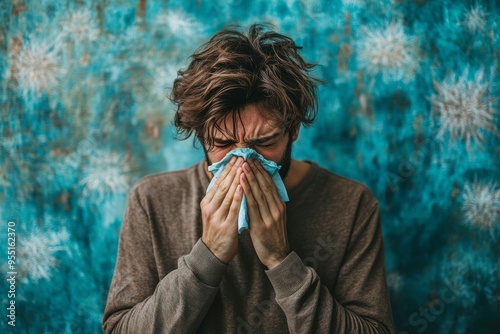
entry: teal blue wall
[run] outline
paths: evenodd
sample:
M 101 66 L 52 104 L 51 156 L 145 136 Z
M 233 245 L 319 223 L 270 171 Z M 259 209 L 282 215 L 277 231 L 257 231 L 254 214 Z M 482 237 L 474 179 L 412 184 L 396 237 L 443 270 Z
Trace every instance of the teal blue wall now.
M 8 290 L 7 231 L 9 220 L 16 225 L 16 333 L 97 333 L 115 263 L 118 237 L 128 190 L 142 175 L 185 167 L 202 159 L 201 151 L 194 149 L 190 140 L 181 143 L 173 139 L 173 106 L 165 97 L 178 69 L 186 65 L 190 54 L 213 33 L 230 23 L 245 25 L 256 22 L 269 22 L 302 45 L 305 59 L 320 63 L 316 74 L 327 82 L 320 89 L 318 122 L 303 131 L 294 149 L 294 158 L 314 160 L 325 168 L 367 184 L 379 199 L 383 218 L 388 280 L 398 333 L 491 333 L 500 326 L 500 177 L 499 100 L 500 22 L 498 1 L 407 0 L 255 1 L 231 0 L 220 1 L 84 0 L 77 1 L 23 0 L 0 3 L 0 235 L 2 275 L 0 333 L 14 330 L 7 323 Z

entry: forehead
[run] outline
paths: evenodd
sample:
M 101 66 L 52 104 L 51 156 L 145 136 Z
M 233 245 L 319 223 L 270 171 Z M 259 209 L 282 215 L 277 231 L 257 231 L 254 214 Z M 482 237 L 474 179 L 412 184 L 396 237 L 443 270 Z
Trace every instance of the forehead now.
M 239 113 L 236 112 L 229 115 L 218 123 L 218 126 L 224 131 L 222 132 L 216 128 L 214 133 L 215 138 L 224 138 L 231 137 L 239 139 L 243 139 L 256 138 L 268 135 L 280 128 L 279 124 L 266 115 L 271 115 L 271 112 L 252 104 L 253 105 L 248 105 L 241 109 Z

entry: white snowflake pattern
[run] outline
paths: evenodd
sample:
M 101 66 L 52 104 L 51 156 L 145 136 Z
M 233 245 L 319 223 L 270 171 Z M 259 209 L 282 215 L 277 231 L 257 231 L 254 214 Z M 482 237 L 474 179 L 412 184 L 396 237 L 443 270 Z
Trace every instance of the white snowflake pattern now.
M 465 13 L 463 24 L 467 29 L 473 33 L 479 32 L 484 30 L 486 26 L 487 13 L 480 7 L 476 6 Z
M 199 27 L 195 18 L 180 10 L 176 11 L 171 11 L 164 13 L 159 14 L 157 18 L 157 24 L 161 26 L 166 26 L 170 33 L 176 36 L 181 37 L 189 38 L 197 35 Z
M 376 75 L 381 74 L 384 81 L 386 82 L 403 80 L 408 81 L 412 78 L 419 65 L 416 44 L 416 39 L 407 34 L 401 23 L 393 23 L 384 28 L 363 28 L 364 35 L 358 43 L 358 60 L 361 68 L 365 69 L 369 74 Z
M 500 217 L 500 190 L 497 184 L 492 181 L 488 183 L 482 183 L 475 181 L 465 185 L 462 197 L 463 201 L 463 207 L 462 207 L 465 217 L 467 223 L 478 228 L 492 228 L 497 224 Z
M 19 238 L 19 261 L 18 272 L 23 281 L 31 280 L 36 281 L 42 279 L 51 279 L 53 270 L 57 269 L 58 263 L 55 254 L 57 252 L 63 251 L 70 253 L 68 247 L 64 245 L 69 240 L 69 235 L 65 228 L 57 232 L 44 232 L 37 230 L 26 237 Z
M 73 38 L 79 42 L 88 41 L 93 41 L 97 39 L 99 32 L 96 21 L 92 16 L 90 10 L 85 8 L 77 11 L 67 13 L 61 18 L 61 22 L 60 24 L 64 33 L 65 33 L 67 37 Z
M 90 163 L 88 167 L 84 168 L 84 171 L 87 176 L 77 184 L 83 186 L 82 196 L 85 198 L 94 197 L 95 201 L 99 201 L 107 194 L 114 195 L 127 192 L 130 186 L 128 176 L 130 169 L 122 157 L 122 156 L 114 152 L 100 151 L 90 158 Z
M 60 63 L 57 58 L 57 50 L 54 46 L 57 42 L 45 44 L 40 42 L 29 42 L 25 44 L 23 49 L 14 63 L 17 70 L 16 76 L 18 87 L 24 97 L 33 96 L 38 96 L 42 93 L 49 93 L 57 87 L 59 80 L 65 71 L 60 67 Z
M 442 138 L 445 133 L 449 133 L 452 139 L 458 138 L 465 139 L 468 149 L 472 139 L 479 145 L 484 141 L 484 132 L 490 132 L 497 135 L 497 130 L 494 126 L 494 122 L 495 114 L 498 114 L 494 107 L 495 98 L 489 94 L 490 88 L 490 81 L 484 79 L 484 71 L 480 70 L 474 75 L 473 80 L 469 79 L 469 70 L 465 69 L 464 74 L 457 79 L 455 75 L 449 77 L 441 83 L 434 81 L 434 85 L 438 94 L 431 97 L 435 112 L 440 123 L 440 127 L 437 136 Z

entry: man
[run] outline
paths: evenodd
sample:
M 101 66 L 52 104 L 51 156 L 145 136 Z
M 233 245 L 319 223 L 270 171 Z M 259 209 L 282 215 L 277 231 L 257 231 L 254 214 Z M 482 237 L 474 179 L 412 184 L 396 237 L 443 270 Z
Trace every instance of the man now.
M 174 120 L 179 133 L 185 138 L 193 134 L 205 150 L 206 160 L 184 170 L 160 173 L 144 177 L 131 190 L 120 236 L 117 262 L 103 319 L 103 328 L 106 333 L 362 333 L 394 333 L 391 311 L 386 289 L 382 235 L 377 201 L 365 186 L 322 169 L 315 163 L 290 159 L 292 144 L 298 137 L 300 124 L 312 124 L 316 114 L 316 81 L 309 73 L 313 65 L 305 62 L 298 53 L 299 47 L 289 38 L 254 24 L 246 34 L 233 30 L 224 30 L 216 34 L 192 56 L 192 61 L 173 83 L 172 100 L 179 106 Z M 207 193 L 207 188 L 213 176 L 207 166 L 222 160 L 228 153 L 237 148 L 251 148 L 268 160 L 281 165 L 280 173 L 290 200 L 285 204 L 277 193 L 275 185 L 258 160 L 233 157 Z M 238 234 L 237 221 L 243 195 L 247 200 L 249 231 Z

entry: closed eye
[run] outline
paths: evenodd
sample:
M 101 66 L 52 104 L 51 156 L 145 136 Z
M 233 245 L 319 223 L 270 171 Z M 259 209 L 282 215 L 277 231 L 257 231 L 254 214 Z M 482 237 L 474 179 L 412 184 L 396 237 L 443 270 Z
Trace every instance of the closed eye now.
M 278 138 L 282 135 L 282 131 L 281 131 L 265 137 L 260 138 L 252 139 L 247 142 L 248 145 L 252 147 L 267 148 L 274 146 L 278 142 Z
M 261 144 L 257 144 L 259 143 L 254 144 L 255 147 L 268 148 L 273 146 L 277 143 L 275 142 L 270 142 L 272 143 L 263 144 L 265 143 Z
M 230 141 L 218 141 L 214 143 L 214 146 L 218 148 L 226 148 L 234 144 L 234 142 Z

